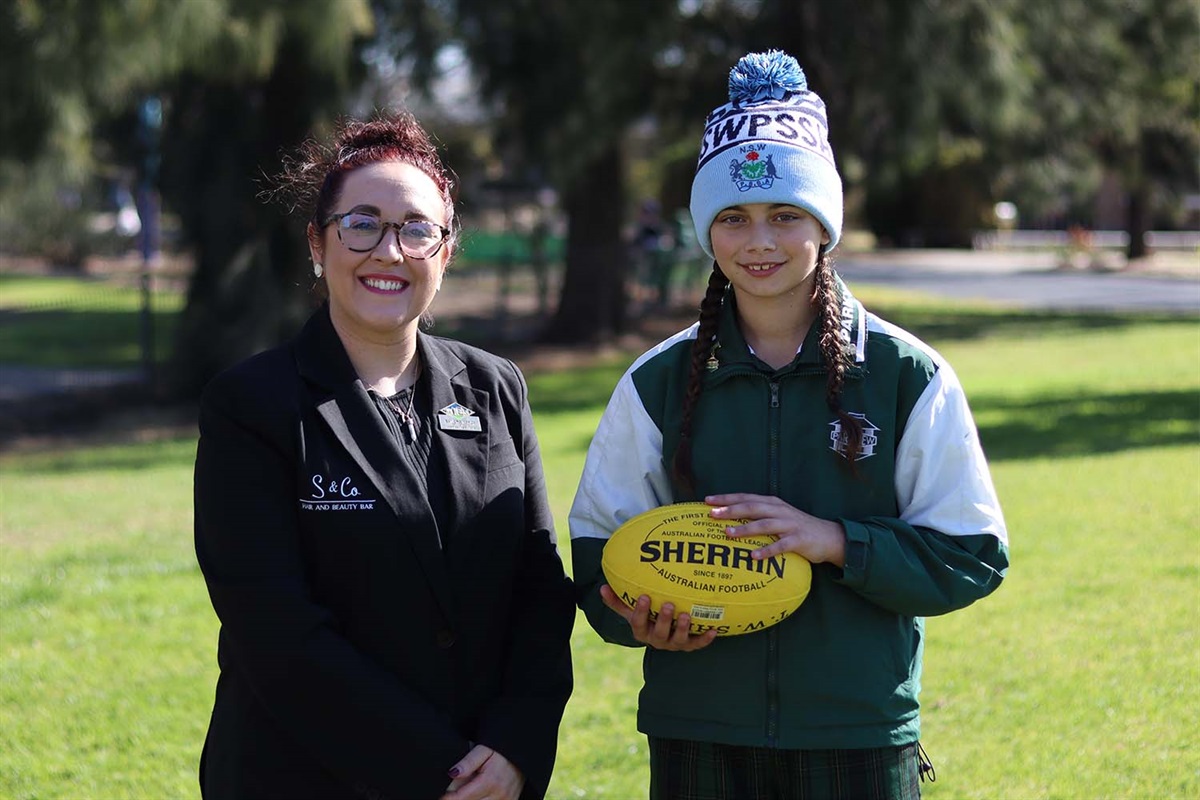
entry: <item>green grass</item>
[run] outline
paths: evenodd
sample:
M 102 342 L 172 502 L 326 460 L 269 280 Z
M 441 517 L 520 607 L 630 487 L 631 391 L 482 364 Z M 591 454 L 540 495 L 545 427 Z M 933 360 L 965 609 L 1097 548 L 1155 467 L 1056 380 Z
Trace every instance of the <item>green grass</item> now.
M 861 292 L 868 304 L 932 342 L 952 361 L 972 400 L 1012 535 L 1012 574 L 995 595 L 964 611 L 927 621 L 923 740 L 938 769 L 939 782 L 924 787 L 926 798 L 1183 798 L 1200 796 L 1200 640 L 1200 321 L 1161 316 L 1022 314 L 982 307 L 951 307 L 894 292 Z M 184 439 L 0 456 L 0 730 L 0 797 L 196 798 L 195 768 L 215 683 L 215 622 L 191 549 L 190 473 L 195 441 Z M 567 711 L 551 797 L 625 800 L 646 796 L 646 744 L 633 725 L 641 666 L 638 652 L 603 644 L 580 618 L 574 638 L 578 685 Z M 592 367 L 530 376 L 530 390 L 564 554 L 569 556 L 565 518 L 594 426 L 627 358 Z
M 0 364 L 43 367 L 131 368 L 141 366 L 141 293 L 140 288 L 80 277 L 0 275 Z M 151 296 L 153 334 L 157 358 L 168 355 L 177 315 L 185 303 L 182 292 L 175 290 L 155 290 Z

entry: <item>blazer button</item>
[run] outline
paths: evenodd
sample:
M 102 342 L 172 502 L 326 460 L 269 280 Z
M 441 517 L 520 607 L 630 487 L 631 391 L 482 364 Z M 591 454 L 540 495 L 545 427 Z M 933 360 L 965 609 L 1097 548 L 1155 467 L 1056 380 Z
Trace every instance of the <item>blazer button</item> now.
M 448 630 L 439 630 L 436 635 L 436 645 L 442 649 L 448 649 L 455 643 L 456 639 L 453 633 Z

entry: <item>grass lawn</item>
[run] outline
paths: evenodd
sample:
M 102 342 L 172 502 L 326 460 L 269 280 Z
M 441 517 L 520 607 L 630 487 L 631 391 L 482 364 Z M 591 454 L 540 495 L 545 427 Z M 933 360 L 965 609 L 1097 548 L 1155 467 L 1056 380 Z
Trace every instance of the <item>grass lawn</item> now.
M 935 344 L 955 366 L 972 401 L 1012 535 L 1012 574 L 995 595 L 966 610 L 927 622 L 923 741 L 940 779 L 923 787 L 928 798 L 1184 798 L 1200 796 L 1200 545 L 1200 320 L 1145 316 L 1024 314 L 982 307 L 948 306 L 897 292 L 862 291 L 866 303 Z M 190 484 L 194 439 L 182 438 L 0 456 L 0 798 L 183 798 L 199 796 L 194 773 L 215 683 L 215 622 L 191 548 Z M 646 795 L 646 744 L 633 725 L 641 655 L 600 642 L 580 616 L 574 640 L 578 688 L 568 707 L 551 797 L 629 800 Z M 529 378 L 563 553 L 569 557 L 565 517 L 596 420 L 628 358 Z

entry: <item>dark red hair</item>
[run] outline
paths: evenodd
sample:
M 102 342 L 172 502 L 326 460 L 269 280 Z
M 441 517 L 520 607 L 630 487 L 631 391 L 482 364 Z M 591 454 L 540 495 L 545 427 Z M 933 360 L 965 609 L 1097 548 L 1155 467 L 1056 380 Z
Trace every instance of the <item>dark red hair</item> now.
M 287 202 L 292 209 L 304 212 L 315 230 L 320 230 L 322 221 L 335 212 L 347 175 L 355 169 L 375 163 L 401 162 L 413 165 L 430 177 L 438 188 L 445 205 L 447 225 L 452 231 L 450 245 L 457 236 L 458 227 L 454 204 L 457 186 L 454 174 L 443 162 L 432 139 L 410 112 L 379 112 L 368 120 L 345 118 L 339 121 L 333 134 L 326 140 L 308 139 L 293 154 L 284 158 L 282 170 L 276 181 L 275 195 Z

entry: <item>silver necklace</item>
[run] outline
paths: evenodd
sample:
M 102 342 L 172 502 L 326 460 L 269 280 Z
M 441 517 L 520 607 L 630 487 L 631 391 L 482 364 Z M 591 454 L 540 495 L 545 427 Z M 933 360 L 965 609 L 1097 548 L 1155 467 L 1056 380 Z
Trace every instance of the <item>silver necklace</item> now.
M 417 433 L 413 410 L 417 388 L 417 383 L 420 373 L 419 366 L 414 372 L 413 382 L 407 389 L 401 391 L 407 391 L 407 407 L 403 409 L 391 396 L 385 398 L 402 421 L 408 443 L 416 443 Z
M 403 424 L 408 443 L 414 443 L 417 437 L 414 415 L 412 412 L 416 389 L 415 384 L 407 390 L 408 397 L 407 408 L 402 409 L 398 403 L 391 397 L 386 398 L 389 404 L 394 410 L 401 420 Z

